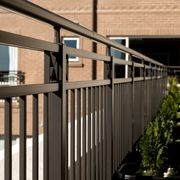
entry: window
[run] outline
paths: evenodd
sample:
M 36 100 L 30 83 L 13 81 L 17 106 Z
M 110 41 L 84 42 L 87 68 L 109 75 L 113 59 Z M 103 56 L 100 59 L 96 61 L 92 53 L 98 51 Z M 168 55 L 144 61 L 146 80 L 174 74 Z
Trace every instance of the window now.
M 4 85 L 11 84 L 15 85 L 16 84 L 17 76 L 17 58 L 18 60 L 17 53 L 17 48 L 3 45 L 0 45 L 0 85 Z
M 126 53 L 121 52 L 113 48 L 111 48 L 111 55 L 117 58 L 128 60 L 128 54 Z M 110 39 L 118 43 L 127 47 L 129 47 L 129 39 L 125 37 L 124 38 L 122 37 L 110 37 Z
M 64 36 L 63 41 L 66 46 L 74 48 L 79 49 L 79 38 L 73 37 L 65 37 Z M 69 55 L 69 61 L 77 61 L 80 59 L 78 57 L 71 55 Z
M 118 49 L 111 48 L 111 56 L 113 56 L 119 59 L 125 59 L 123 60 L 128 61 L 128 54 L 117 50 Z M 110 39 L 118 43 L 127 47 L 129 47 L 129 38 L 127 37 L 110 37 Z M 115 68 L 117 72 L 118 73 L 120 74 L 116 76 L 120 77 L 124 77 L 127 78 L 128 76 L 128 67 L 127 65 L 124 67 L 116 66 Z
M 128 60 L 128 56 L 127 53 L 124 53 L 117 50 L 113 48 L 111 50 L 111 55 L 117 58 Z M 114 37 L 110 37 L 110 39 L 118 43 L 127 47 L 129 47 L 129 39 L 128 38 Z

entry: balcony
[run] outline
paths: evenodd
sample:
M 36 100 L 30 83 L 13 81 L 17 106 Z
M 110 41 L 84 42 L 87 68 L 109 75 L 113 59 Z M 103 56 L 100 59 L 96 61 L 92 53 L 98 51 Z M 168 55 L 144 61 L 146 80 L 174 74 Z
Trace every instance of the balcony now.
M 24 73 L 23 73 L 20 71 L 0 71 L 0 85 L 3 86 L 10 86 L 24 84 Z
M 112 179 L 112 175 L 116 172 L 126 156 L 133 148 L 136 143 L 143 134 L 148 124 L 155 116 L 158 111 L 163 99 L 166 95 L 167 89 L 167 78 L 168 67 L 138 52 L 110 40 L 100 35 L 44 9 L 34 5 L 29 2 L 18 0 L 1 0 L 0 5 L 15 12 L 25 15 L 52 26 L 54 31 L 55 43 L 3 31 L 0 31 L 0 43 L 12 46 L 39 51 L 44 54 L 44 83 L 40 84 L 21 84 L 24 76 L 14 76 L 3 74 L 3 78 L 7 79 L 7 84 L 2 84 L 7 86 L 0 86 L 0 98 L 6 103 L 3 112 L 4 142 L 4 174 L 1 176 L 8 180 L 13 179 L 13 174 L 17 172 L 19 180 L 32 179 L 40 179 L 49 180 L 58 179 L 69 180 L 79 179 L 94 180 L 92 179 L 108 180 Z M 100 62 L 103 67 L 103 72 L 100 78 L 93 79 L 86 81 L 69 81 L 69 76 L 70 72 L 68 59 L 73 56 L 82 58 L 86 61 L 95 62 Z M 107 51 L 106 55 L 82 49 L 77 49 L 66 46 L 60 41 L 61 38 L 60 33 L 62 29 L 75 33 L 84 38 L 98 45 L 102 45 Z M 19 131 L 15 134 L 19 136 L 18 166 L 18 171 L 14 172 L 13 158 L 12 154 L 13 150 L 12 142 L 13 134 L 13 125 L 12 121 L 14 117 L 13 111 L 12 101 L 14 97 L 18 99 L 19 103 L 17 115 L 19 126 Z M 126 53 L 129 58 L 128 61 L 111 56 L 111 50 L 112 48 L 122 53 Z M 30 146 L 31 160 L 31 169 L 27 168 L 29 159 L 27 156 L 28 149 L 26 140 L 29 135 L 31 138 Z M 27 136 L 27 127 L 29 116 L 32 116 L 32 131 Z M 20 82 L 10 87 L 11 77 Z M 122 68 L 126 70 L 126 75 L 120 76 L 118 70 Z M 43 153 L 43 157 L 39 158 L 40 154 L 39 152 Z

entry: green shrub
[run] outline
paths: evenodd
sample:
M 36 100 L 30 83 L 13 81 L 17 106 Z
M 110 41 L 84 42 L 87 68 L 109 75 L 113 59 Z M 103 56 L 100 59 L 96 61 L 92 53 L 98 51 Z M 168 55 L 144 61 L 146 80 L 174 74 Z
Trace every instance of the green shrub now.
M 142 159 L 141 170 L 142 171 L 144 175 L 148 175 L 155 176 L 157 175 L 160 176 L 162 175 L 168 159 L 167 154 L 167 146 L 172 140 L 172 134 L 174 123 L 179 106 L 180 100 L 180 95 L 179 91 L 177 87 L 177 82 L 175 78 L 170 78 L 169 81 L 169 85 L 168 94 L 163 101 L 162 106 L 161 104 L 160 110 L 155 119 L 151 122 L 150 123 L 145 132 L 145 133 L 140 142 L 140 151 Z

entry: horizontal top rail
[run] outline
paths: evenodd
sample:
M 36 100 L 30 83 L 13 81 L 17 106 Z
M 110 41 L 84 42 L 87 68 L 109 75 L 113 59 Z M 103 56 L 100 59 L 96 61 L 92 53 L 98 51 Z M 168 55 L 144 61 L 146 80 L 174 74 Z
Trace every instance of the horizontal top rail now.
M 143 68 L 146 67 L 142 64 L 138 63 L 134 63 L 135 68 L 136 67 Z
M 65 46 L 65 49 L 66 53 L 71 55 L 80 57 L 87 58 L 95 60 L 105 61 L 110 62 L 110 57 L 108 56 L 102 55 L 95 53 L 87 51 L 85 51 L 80 49 L 70 48 L 72 47 Z
M 113 57 L 114 64 L 123 65 L 128 65 L 132 66 L 133 62 L 129 60 L 130 61 L 126 61 L 122 59 L 115 58 Z
M 114 84 L 126 83 L 131 82 L 132 82 L 132 78 L 118 78 L 120 79 L 117 78 L 115 79 L 114 80 Z
M 16 11 L 23 14 L 39 20 L 45 22 L 54 26 L 55 27 L 61 27 L 65 29 L 73 32 L 96 41 L 104 44 L 110 47 L 112 47 L 120 50 L 124 52 L 128 53 L 133 56 L 143 60 L 160 66 L 164 66 L 163 64 L 156 61 L 136 51 L 119 44 L 117 42 L 113 42 L 113 41 L 88 29 L 62 17 L 43 8 L 30 2 L 25 1 L 21 0 L 0 0 L 0 5 L 11 10 Z
M 0 30 L 0 43 L 2 44 L 6 44 L 14 46 L 19 46 L 19 47 L 31 49 L 36 50 L 42 51 L 46 50 L 47 51 L 58 52 L 59 50 L 59 45 L 54 43 L 52 43 L 42 40 L 32 38 L 20 35 L 7 32 L 3 31 Z
M 180 71 L 180 66 L 167 66 L 169 74 L 170 73 L 179 73 Z
M 180 69 L 180 66 L 167 66 L 168 69 Z

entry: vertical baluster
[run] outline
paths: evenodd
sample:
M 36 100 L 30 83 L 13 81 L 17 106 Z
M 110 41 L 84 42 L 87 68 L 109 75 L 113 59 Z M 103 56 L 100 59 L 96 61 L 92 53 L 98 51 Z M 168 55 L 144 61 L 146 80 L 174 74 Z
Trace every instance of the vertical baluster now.
M 38 124 L 39 120 L 38 115 L 38 95 L 33 95 L 33 161 L 32 165 L 33 175 L 33 180 L 38 180 L 38 160 L 39 159 L 38 152 Z
M 125 151 L 126 145 L 125 147 L 126 138 L 126 134 L 125 125 L 126 125 L 124 113 L 125 113 L 125 109 L 124 96 L 124 84 L 122 84 L 122 132 L 123 136 L 122 140 L 122 144 L 123 152 L 122 150 L 123 154 L 123 159 L 125 155 Z
M 92 97 L 91 92 L 92 94 L 91 89 L 93 88 L 88 88 L 88 150 L 87 154 L 88 152 L 87 159 L 87 180 L 91 180 L 91 108 L 92 110 L 91 105 Z
M 19 102 L 20 100 L 20 180 L 25 180 L 26 178 L 26 122 L 27 124 L 26 119 L 26 98 L 25 96 L 21 96 Z
M 114 120 L 111 121 L 114 121 L 114 125 L 113 132 L 112 132 L 114 135 L 113 146 L 114 144 L 114 154 L 113 152 L 114 156 L 114 163 L 113 174 L 114 172 L 117 168 L 118 162 L 118 151 L 117 146 L 118 148 L 118 141 L 117 143 L 118 137 L 117 135 L 118 131 L 118 126 L 117 128 L 118 123 L 116 111 L 116 108 L 117 104 L 116 104 L 118 97 L 116 93 L 116 85 L 114 85 L 114 95 L 113 99 L 114 97 L 114 103 L 113 101 L 114 105 L 114 112 L 113 110 L 114 116 L 113 114 Z
M 131 94 L 132 90 L 131 91 L 132 83 L 128 83 L 128 90 L 127 94 L 128 102 L 128 110 L 129 114 L 128 112 L 129 126 L 129 130 L 130 128 L 129 135 L 129 149 L 131 152 L 132 148 L 132 129 L 131 131 L 132 127 L 132 120 L 131 116 L 132 112 L 132 103 L 131 102 L 132 98 Z
M 68 169 L 67 180 L 71 180 L 71 124 L 70 113 L 71 97 L 71 90 L 67 90 L 66 95 L 67 93 L 66 99 L 67 105 L 66 103 L 67 107 L 66 113 L 67 121 L 67 129 L 68 133 L 67 131 L 68 137 L 68 145 L 67 150 L 68 148 L 67 152 L 68 150 L 67 164 L 68 162 Z
M 70 179 L 73 180 L 74 180 L 75 174 L 75 90 L 71 90 L 71 116 L 70 114 L 71 120 L 71 140 L 70 145 L 71 149 L 70 153 L 71 153 L 70 157 L 71 155 L 70 170 L 70 174 L 71 172 Z
M 86 145 L 87 141 L 86 140 L 87 136 L 85 135 L 87 135 L 86 126 L 86 88 L 83 88 L 82 94 L 83 98 L 83 102 L 81 103 L 83 103 L 82 107 L 83 105 L 82 112 L 82 119 L 83 127 L 82 125 L 83 130 L 82 139 L 83 137 L 82 146 L 83 146 L 82 149 L 83 147 L 82 154 L 82 162 L 81 166 L 82 172 L 82 180 L 86 180 L 86 173 L 87 169 L 86 164 L 87 160 L 86 162 Z
M 106 120 L 106 93 L 105 86 L 103 86 L 103 180 L 107 179 L 106 178 L 106 136 L 105 132 L 106 134 L 105 128 L 106 128 L 105 124 Z
M 120 105 L 120 101 L 119 86 L 121 85 L 117 84 L 117 88 L 116 86 L 117 90 L 116 89 L 117 94 L 117 98 L 118 96 L 117 100 L 116 111 L 117 115 L 118 127 L 117 126 L 118 130 L 118 141 L 117 139 L 118 147 L 118 166 L 120 163 L 120 130 L 121 132 L 120 125 L 120 113 L 121 109 Z
M 108 108 L 109 101 L 108 92 L 108 88 L 109 87 L 105 86 L 105 98 L 104 96 L 105 100 L 105 106 L 104 110 L 105 108 L 105 112 L 104 127 L 104 134 L 105 144 L 104 142 L 105 146 L 104 144 L 105 150 L 105 163 L 104 161 L 105 165 L 105 179 L 107 180 L 108 173 L 107 170 L 108 172 L 107 165 L 109 153 L 108 155 L 107 150 L 107 142 L 108 144 L 107 139 L 108 139 L 107 136 L 107 125 L 109 109 Z
M 117 110 L 118 116 L 119 125 L 118 128 L 119 126 L 118 130 L 118 134 L 119 138 L 118 145 L 119 159 L 119 164 L 121 161 L 121 99 L 120 88 L 121 84 L 118 84 L 118 98 L 119 96 L 118 101 L 118 112 Z
M 116 117 L 114 114 L 114 119 L 112 119 L 112 129 L 113 127 L 112 134 L 112 171 L 114 174 L 115 168 L 115 162 L 116 160 L 115 161 L 116 155 L 116 141 L 115 143 L 116 139 L 116 136 L 115 138 L 116 132 L 115 125 L 116 121 Z
M 44 94 L 44 108 L 43 112 L 44 110 L 43 114 L 44 113 L 43 117 L 44 121 L 43 126 L 44 127 L 43 132 L 44 130 L 43 135 L 44 133 L 43 142 L 43 153 L 44 151 L 43 158 L 43 176 L 44 180 L 49 180 L 49 171 L 48 164 L 49 166 L 48 158 L 49 160 L 48 153 L 48 147 L 49 143 L 48 134 L 48 119 L 49 121 L 48 116 L 49 118 L 48 109 L 48 94 Z
M 119 98 L 117 92 L 117 85 L 114 85 L 114 116 L 115 122 L 116 136 L 115 140 L 116 148 L 116 159 L 115 159 L 116 161 L 115 170 L 117 170 L 119 160 L 118 162 L 118 150 L 119 152 L 118 145 L 118 138 L 119 140 L 118 133 L 119 129 L 118 128 L 119 121 L 118 116 L 118 109 L 119 111 L 118 107 L 119 109 L 118 104 Z
M 76 170 L 77 173 L 76 176 L 77 174 L 76 178 L 77 180 L 81 180 L 81 89 L 77 89 L 77 130 L 76 128 L 77 134 L 77 155 Z
M 120 95 L 120 127 L 121 125 L 120 131 L 121 129 L 120 135 L 121 139 L 120 140 L 120 144 L 121 148 L 120 146 L 121 152 L 121 161 L 123 158 L 123 116 L 122 118 L 123 112 L 123 103 L 122 92 L 122 88 L 123 84 L 120 84 L 120 93 L 119 91 Z
M 122 104 L 121 92 L 121 88 L 122 84 L 119 84 L 118 87 L 119 101 L 119 110 L 120 108 L 119 113 L 119 122 L 120 120 L 119 125 L 119 137 L 120 135 L 119 140 L 119 144 L 120 158 L 120 162 L 122 159 L 122 106 L 121 102 Z
M 124 111 L 123 96 L 123 84 L 121 84 L 121 156 L 123 159 L 124 153 L 123 155 L 124 151 L 124 130 L 123 132 L 124 126 L 124 122 L 123 115 Z
M 61 46 L 62 59 L 60 67 L 61 67 L 61 74 L 58 76 L 61 76 L 62 80 L 61 92 L 62 94 L 61 103 L 61 107 L 62 113 L 61 111 L 62 125 L 62 143 L 61 147 L 62 151 L 62 155 L 61 159 L 62 163 L 62 179 L 64 180 L 68 180 L 68 119 L 67 114 L 68 106 L 67 99 L 68 93 L 66 89 L 67 73 L 67 54 L 65 46 Z
M 11 180 L 12 178 L 12 103 L 11 98 L 7 98 L 6 100 L 5 98 L 5 169 L 4 167 L 5 175 L 5 180 Z
M 114 169 L 116 172 L 118 165 L 118 150 L 119 152 L 118 145 L 118 130 L 119 132 L 118 127 L 118 117 L 117 119 L 118 113 L 117 114 L 118 110 L 118 108 L 117 111 L 115 111 L 117 110 L 115 109 L 119 107 L 117 105 L 119 99 L 117 98 L 119 98 L 117 94 L 117 87 L 118 86 L 114 85 L 114 108 L 115 110 L 114 110 L 115 128 L 115 133 L 114 131 L 115 135 L 115 142 L 114 140 L 115 144 L 115 154 L 116 152 L 115 157 L 115 169 Z
M 95 91 L 96 91 L 95 95 L 96 99 L 95 97 L 96 112 L 97 116 L 95 124 L 95 128 L 96 132 L 95 130 L 96 134 L 95 132 L 96 144 L 96 162 L 95 160 L 96 166 L 96 180 L 99 180 L 99 172 L 100 174 L 99 169 L 99 110 L 100 112 L 99 107 L 100 109 L 99 102 L 99 87 L 96 87 Z
M 93 86 L 92 91 L 92 137 L 91 135 L 92 139 L 92 146 L 91 153 L 92 151 L 91 162 L 91 171 L 92 177 L 91 175 L 91 180 L 94 180 L 95 178 L 95 119 L 96 121 L 95 114 L 95 89 Z
M 112 89 L 111 84 L 110 86 L 106 86 L 106 96 L 107 100 L 106 105 L 106 120 L 105 124 L 106 124 L 105 130 L 106 138 L 106 159 L 107 157 L 106 162 L 106 178 L 107 180 L 111 179 L 112 171 Z
M 100 95 L 99 93 L 100 101 L 100 115 L 101 113 L 100 120 L 100 150 L 99 155 L 100 171 L 100 180 L 102 180 L 103 176 L 103 87 L 100 87 Z

